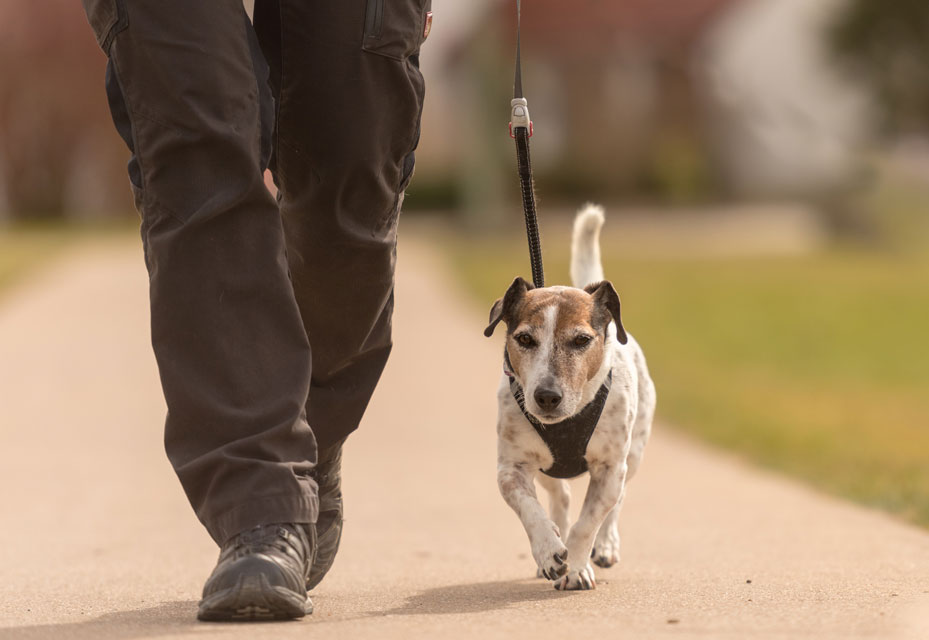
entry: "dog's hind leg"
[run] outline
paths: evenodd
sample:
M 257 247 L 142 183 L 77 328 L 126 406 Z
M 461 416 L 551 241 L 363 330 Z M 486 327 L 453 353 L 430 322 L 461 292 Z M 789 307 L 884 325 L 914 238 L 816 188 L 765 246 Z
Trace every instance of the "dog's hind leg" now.
M 549 494 L 549 511 L 552 520 L 558 528 L 561 536 L 566 537 L 569 529 L 568 522 L 568 512 L 570 504 L 570 490 L 567 480 L 553 478 L 540 472 L 536 477 L 539 483 Z
M 593 562 L 600 567 L 609 568 L 620 561 L 620 538 L 618 530 L 618 520 L 621 510 L 627 484 L 624 484 L 623 491 L 616 505 L 608 514 L 599 528 L 591 555 Z M 637 423 L 631 448 L 626 460 L 627 464 L 626 483 L 634 476 L 640 465 L 646 442 L 648 438 L 650 424 L 641 424 Z
M 618 520 L 625 494 L 625 488 L 630 480 L 639 468 L 650 431 L 652 411 L 640 415 L 634 431 L 630 451 L 626 459 L 627 469 L 623 491 L 616 505 L 605 518 L 598 531 L 591 556 L 595 564 L 601 567 L 608 568 L 620 561 L 620 538 L 618 530 Z
M 620 560 L 620 539 L 617 522 L 622 505 L 622 497 L 619 501 L 606 517 L 600 527 L 596 537 L 591 555 L 593 562 L 598 566 L 606 568 L 611 567 Z

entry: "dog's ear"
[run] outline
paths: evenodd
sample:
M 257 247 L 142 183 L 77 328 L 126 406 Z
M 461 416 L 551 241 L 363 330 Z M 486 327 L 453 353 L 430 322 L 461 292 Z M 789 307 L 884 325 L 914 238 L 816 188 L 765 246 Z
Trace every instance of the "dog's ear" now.
M 620 299 L 613 285 L 608 280 L 588 285 L 584 290 L 593 296 L 594 309 L 593 320 L 596 327 L 606 329 L 610 319 L 615 320 L 618 341 L 622 344 L 626 344 L 628 339 L 622 323 Z
M 493 305 L 490 312 L 489 320 L 489 324 L 484 331 L 484 336 L 491 337 L 498 323 L 502 320 L 508 320 L 512 311 L 522 298 L 533 286 L 521 277 L 517 277 L 510 286 L 503 297 L 497 300 Z

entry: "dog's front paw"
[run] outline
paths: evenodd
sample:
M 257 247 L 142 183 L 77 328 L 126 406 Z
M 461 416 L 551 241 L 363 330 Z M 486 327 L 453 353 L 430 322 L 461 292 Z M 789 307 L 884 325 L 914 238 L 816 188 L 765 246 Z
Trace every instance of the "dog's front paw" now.
M 589 564 L 578 571 L 573 569 L 553 584 L 556 590 L 589 590 L 597 588 L 594 573 L 592 568 Z
M 554 580 L 566 574 L 568 569 L 568 565 L 566 561 L 567 555 L 567 549 L 559 537 L 553 536 L 538 545 L 533 545 L 533 554 L 538 566 L 538 575 L 549 580 Z

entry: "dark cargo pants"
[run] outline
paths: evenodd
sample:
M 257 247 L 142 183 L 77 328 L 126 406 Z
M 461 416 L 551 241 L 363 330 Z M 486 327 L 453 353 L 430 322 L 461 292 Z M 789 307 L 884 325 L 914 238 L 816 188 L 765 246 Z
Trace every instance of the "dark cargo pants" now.
M 424 89 L 417 62 L 430 0 L 256 0 L 253 29 L 239 0 L 82 0 L 93 30 L 108 57 L 107 92 L 115 125 L 132 152 L 128 170 L 142 221 L 141 233 L 150 282 L 152 340 L 168 409 L 165 431 L 166 452 L 197 515 L 217 542 L 252 526 L 273 522 L 315 522 L 318 509 L 315 484 L 309 476 L 319 448 L 338 441 L 357 427 L 390 352 L 397 217 L 402 194 L 412 174 Z M 280 193 L 276 202 L 263 184 L 263 170 L 270 166 Z

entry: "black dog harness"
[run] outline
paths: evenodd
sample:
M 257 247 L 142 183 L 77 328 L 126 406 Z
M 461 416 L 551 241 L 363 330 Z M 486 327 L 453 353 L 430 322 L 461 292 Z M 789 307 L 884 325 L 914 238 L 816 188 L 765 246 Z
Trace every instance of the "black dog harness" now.
M 513 375 L 508 353 L 504 351 L 505 366 L 504 372 L 509 378 L 511 392 L 521 411 L 547 446 L 553 457 L 553 464 L 547 469 L 540 471 L 553 478 L 568 479 L 576 477 L 588 470 L 588 465 L 585 457 L 587 446 L 597 425 L 610 391 L 612 378 L 612 370 L 598 391 L 594 399 L 579 412 L 565 420 L 554 424 L 543 424 L 525 410 L 524 391 Z

